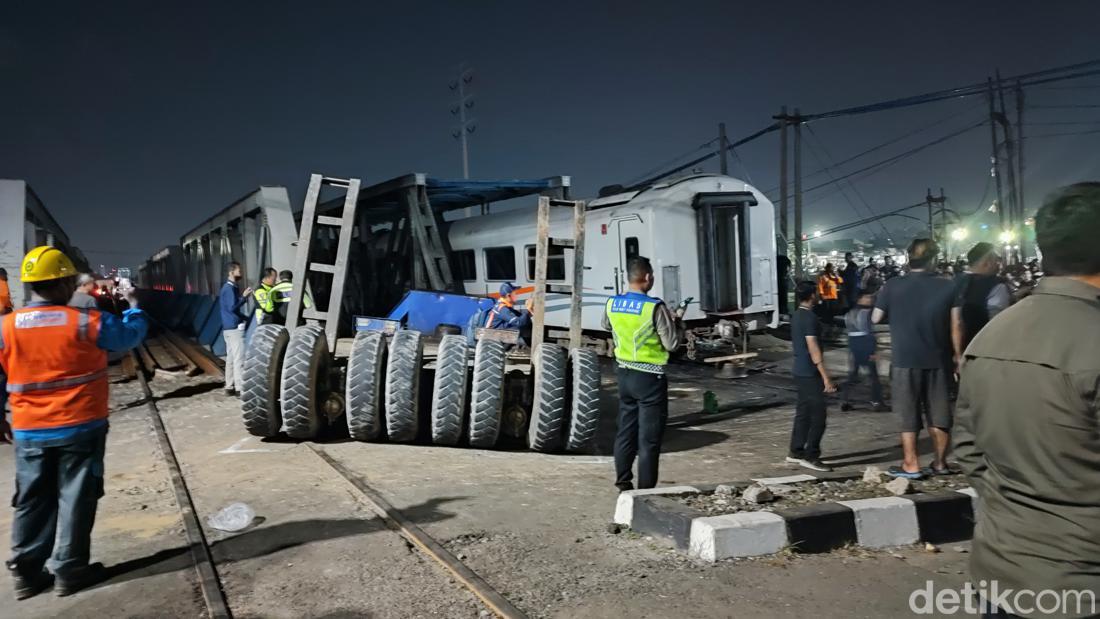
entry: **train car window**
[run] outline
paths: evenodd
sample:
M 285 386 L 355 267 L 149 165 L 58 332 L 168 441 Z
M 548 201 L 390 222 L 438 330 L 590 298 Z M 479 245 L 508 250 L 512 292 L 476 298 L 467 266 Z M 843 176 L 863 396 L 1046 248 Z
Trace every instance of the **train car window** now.
M 515 253 L 513 247 L 492 247 L 484 249 L 485 262 L 486 268 L 486 281 L 514 281 L 516 277 Z
M 565 248 L 558 246 L 550 246 L 547 264 L 547 281 L 565 281 Z M 532 283 L 535 279 L 535 258 L 536 248 L 532 245 L 528 245 L 526 248 L 527 278 Z
M 461 281 L 473 281 L 477 280 L 475 255 L 473 250 L 462 250 L 453 252 L 454 260 L 454 265 L 456 272 L 456 277 Z
M 628 261 L 640 255 L 639 241 L 638 237 L 627 237 L 624 242 L 626 260 Z

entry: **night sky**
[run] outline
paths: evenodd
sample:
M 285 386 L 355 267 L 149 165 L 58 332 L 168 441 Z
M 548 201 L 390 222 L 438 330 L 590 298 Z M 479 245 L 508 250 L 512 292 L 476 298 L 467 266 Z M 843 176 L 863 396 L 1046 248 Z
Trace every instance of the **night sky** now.
M 94 264 L 134 264 L 260 184 L 286 185 L 299 206 L 310 172 L 359 177 L 372 184 L 413 170 L 448 179 L 462 176 L 448 84 L 462 61 L 473 67 L 476 129 L 469 142 L 472 178 L 517 178 L 570 174 L 578 197 L 591 197 L 603 185 L 630 181 L 713 138 L 723 120 L 733 140 L 766 126 L 782 104 L 817 112 L 984 81 L 996 68 L 1009 75 L 1099 58 L 1100 5 L 1095 2 L 692 2 L 511 2 L 389 3 L 175 2 L 8 2 L 0 11 L 0 178 L 25 178 Z M 881 212 L 923 199 L 926 187 L 943 187 L 957 211 L 974 211 L 988 184 L 990 137 L 986 127 L 929 149 L 856 183 L 856 191 L 809 193 L 805 228 L 825 227 L 865 217 L 866 207 Z M 805 173 L 815 172 L 830 155 L 836 161 L 949 116 L 934 127 L 841 168 L 849 172 L 982 119 L 985 100 L 968 99 L 813 124 L 805 159 Z M 1056 185 L 1100 177 L 1099 133 L 1029 139 L 1026 152 L 1028 200 L 1031 204 Z M 1100 130 L 1100 75 L 1029 92 L 1028 104 L 1095 107 L 1028 109 L 1029 135 Z M 742 148 L 731 170 L 764 190 L 777 186 L 778 133 Z M 829 180 L 817 175 L 806 186 Z

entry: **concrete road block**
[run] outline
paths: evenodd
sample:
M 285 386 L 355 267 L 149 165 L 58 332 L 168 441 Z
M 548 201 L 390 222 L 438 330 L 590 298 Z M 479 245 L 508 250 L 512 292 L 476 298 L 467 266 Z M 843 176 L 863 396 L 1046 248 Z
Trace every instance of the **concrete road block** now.
M 882 497 L 876 498 L 837 502 L 853 510 L 855 519 L 858 541 L 861 546 L 877 548 L 909 544 L 917 542 L 920 538 L 916 507 L 912 501 L 899 497 Z
M 633 519 L 634 498 L 639 496 L 652 495 L 666 495 L 695 494 L 700 491 L 692 486 L 670 486 L 645 489 L 624 491 L 618 495 L 615 512 L 614 522 L 621 525 L 631 526 Z
M 698 518 L 692 522 L 689 547 L 689 555 L 703 560 L 713 562 L 721 559 L 772 554 L 783 549 L 788 543 L 786 522 L 782 517 L 770 512 L 744 512 L 735 514 Z

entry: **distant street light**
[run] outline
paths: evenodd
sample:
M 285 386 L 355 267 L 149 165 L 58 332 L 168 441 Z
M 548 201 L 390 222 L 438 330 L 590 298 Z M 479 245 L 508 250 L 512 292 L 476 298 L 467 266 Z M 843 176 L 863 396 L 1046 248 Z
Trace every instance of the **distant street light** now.
M 1011 243 L 1015 237 L 1015 233 L 1009 229 L 1004 231 L 999 234 L 999 239 L 1002 243 L 1007 244 Z
M 813 234 L 814 238 L 820 238 L 822 235 L 822 231 L 818 230 L 815 230 Z
M 952 230 L 950 234 L 951 238 L 956 241 L 961 241 L 967 238 L 969 233 L 967 228 L 963 227 L 957 227 Z

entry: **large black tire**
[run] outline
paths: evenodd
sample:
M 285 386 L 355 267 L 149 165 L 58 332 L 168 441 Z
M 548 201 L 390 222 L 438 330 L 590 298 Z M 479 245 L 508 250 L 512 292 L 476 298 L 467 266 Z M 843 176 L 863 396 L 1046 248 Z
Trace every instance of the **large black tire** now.
M 561 449 L 566 418 L 566 385 L 567 381 L 565 349 L 555 344 L 543 343 L 534 351 L 532 357 L 534 373 L 534 400 L 528 432 L 527 443 L 532 450 L 543 452 L 552 452 Z
M 243 390 L 241 396 L 242 419 L 246 430 L 253 435 L 263 437 L 272 437 L 278 434 L 282 425 L 280 405 L 280 387 L 281 371 L 289 339 L 288 331 L 282 326 L 272 324 L 258 326 L 254 332 L 244 360 L 243 373 Z
M 570 351 L 572 400 L 570 421 L 566 441 L 566 449 L 571 452 L 585 452 L 589 450 L 596 436 L 600 419 L 600 402 L 601 372 L 599 355 L 593 349 L 579 348 Z
M 479 340 L 476 345 L 471 385 L 470 408 L 470 419 L 468 429 L 468 442 L 470 446 L 480 448 L 490 448 L 494 446 L 499 436 L 503 403 L 504 373 L 506 357 L 506 347 L 502 342 L 490 340 Z
M 316 437 L 321 427 L 321 417 L 329 371 L 329 353 L 324 331 L 316 324 L 297 327 L 290 338 L 284 360 L 281 382 L 281 399 L 283 423 L 287 434 L 295 439 L 311 439 Z
M 439 445 L 456 445 L 461 438 L 463 425 L 468 377 L 468 346 L 464 335 L 445 335 L 441 340 L 438 349 L 431 411 L 432 429 L 432 443 Z
M 418 430 L 419 387 L 422 361 L 422 341 L 420 332 L 403 330 L 395 332 L 390 343 L 387 367 L 385 393 L 387 434 L 390 440 L 405 442 L 415 440 Z
M 384 362 L 386 355 L 386 341 L 383 333 L 372 331 L 357 332 L 351 348 L 347 369 L 345 395 L 346 419 L 350 437 L 355 440 L 368 441 L 377 440 L 381 434 L 382 426 Z

